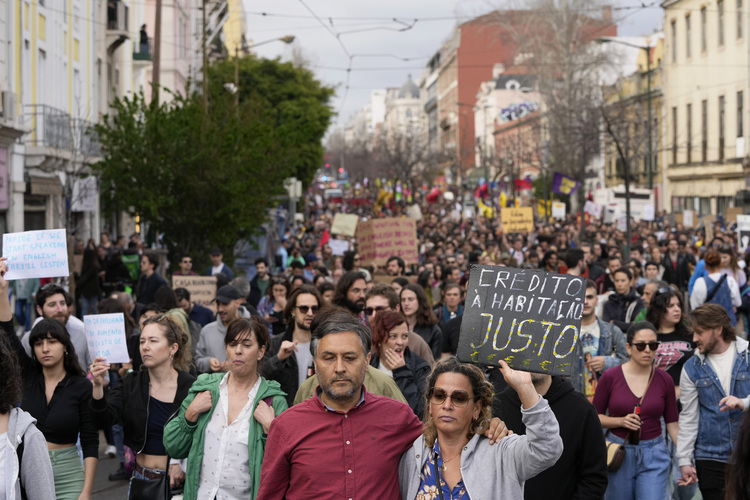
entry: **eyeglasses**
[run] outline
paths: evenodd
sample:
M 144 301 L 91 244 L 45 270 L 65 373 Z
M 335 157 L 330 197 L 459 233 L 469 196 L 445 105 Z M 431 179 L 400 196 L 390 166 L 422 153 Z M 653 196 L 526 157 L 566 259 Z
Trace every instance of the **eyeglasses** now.
M 466 407 L 472 398 L 470 396 L 467 391 L 459 390 L 453 391 L 453 394 L 448 394 L 443 388 L 436 387 L 431 390 L 430 399 L 430 404 L 443 404 L 447 398 L 450 398 L 454 406 L 459 407 Z
M 356 261 L 360 261 L 361 259 L 360 257 L 356 257 L 352 260 Z
M 319 306 L 311 306 L 304 305 L 300 306 L 294 306 L 303 314 L 307 314 L 311 309 L 313 314 L 317 314 L 320 308 Z
M 182 263 L 188 264 L 192 263 L 192 260 L 188 259 L 184 259 L 183 258 Z
M 630 343 L 631 347 L 635 347 L 639 352 L 643 352 L 647 346 L 652 351 L 657 351 L 659 344 L 660 346 L 660 342 L 656 341 L 651 341 L 653 342 L 646 342 Z
M 380 312 L 385 310 L 389 308 L 386 306 L 378 306 L 374 308 L 370 307 L 365 308 L 364 311 L 367 316 L 371 316 L 372 315 L 376 312 Z
M 455 264 L 456 262 L 456 260 L 448 260 L 447 259 L 446 264 L 451 265 Z

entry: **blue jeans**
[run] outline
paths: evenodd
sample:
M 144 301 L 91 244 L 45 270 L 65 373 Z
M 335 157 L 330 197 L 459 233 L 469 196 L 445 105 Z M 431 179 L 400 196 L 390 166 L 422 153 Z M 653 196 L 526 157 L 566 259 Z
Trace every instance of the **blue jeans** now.
M 98 297 L 96 296 L 88 298 L 83 296 L 80 297 L 81 311 L 81 316 L 92 314 L 98 314 Z
M 609 483 L 605 495 L 605 500 L 664 500 L 665 494 L 669 487 L 669 478 L 671 459 L 664 437 L 660 437 L 654 439 L 642 441 L 637 445 L 625 444 L 625 458 L 621 467 L 618 471 L 609 474 Z M 607 439 L 613 442 L 623 443 L 624 440 L 610 433 Z
M 29 331 L 31 327 L 32 306 L 27 299 L 22 299 L 16 298 L 16 318 L 20 324 L 24 326 L 24 332 Z
M 676 448 L 673 442 L 670 439 L 669 446 L 669 451 L 672 457 L 672 482 L 673 490 L 671 499 L 676 500 L 691 500 L 695 495 L 698 488 L 698 484 L 694 484 L 682 486 L 677 485 L 677 480 L 682 477 L 678 459 L 676 455 Z

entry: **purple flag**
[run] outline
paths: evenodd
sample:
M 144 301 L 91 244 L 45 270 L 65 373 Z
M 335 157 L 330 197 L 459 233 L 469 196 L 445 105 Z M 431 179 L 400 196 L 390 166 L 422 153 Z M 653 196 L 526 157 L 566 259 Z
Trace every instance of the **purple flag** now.
M 553 177 L 552 190 L 553 193 L 563 195 L 571 195 L 578 189 L 580 182 L 572 178 L 557 172 L 555 172 Z

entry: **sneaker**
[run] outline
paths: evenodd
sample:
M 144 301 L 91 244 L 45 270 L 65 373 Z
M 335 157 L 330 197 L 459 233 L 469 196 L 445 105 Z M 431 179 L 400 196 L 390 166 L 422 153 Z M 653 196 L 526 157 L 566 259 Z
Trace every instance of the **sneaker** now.
M 125 480 L 129 479 L 129 478 L 122 464 L 120 464 L 120 466 L 118 470 L 114 472 L 110 473 L 108 477 L 109 481 L 118 481 Z
M 109 457 L 109 458 L 113 458 L 116 456 L 117 452 L 116 448 L 112 445 L 108 445 L 105 451 L 105 455 Z

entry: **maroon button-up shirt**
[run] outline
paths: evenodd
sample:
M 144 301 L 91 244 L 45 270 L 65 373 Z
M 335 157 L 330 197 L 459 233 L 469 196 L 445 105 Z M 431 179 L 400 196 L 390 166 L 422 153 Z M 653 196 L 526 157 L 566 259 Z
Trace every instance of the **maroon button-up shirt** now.
M 400 458 L 422 432 L 422 424 L 408 405 L 389 398 L 368 393 L 363 388 L 364 399 L 347 413 L 338 412 L 326 407 L 317 395 L 283 412 L 272 423 L 267 441 L 257 500 L 282 499 L 375 499 L 400 499 L 398 468 Z

